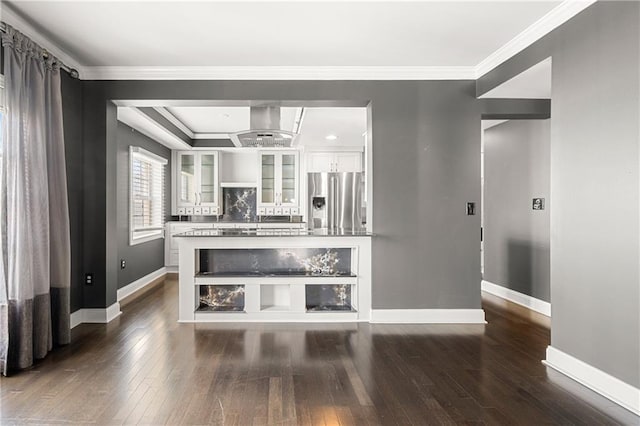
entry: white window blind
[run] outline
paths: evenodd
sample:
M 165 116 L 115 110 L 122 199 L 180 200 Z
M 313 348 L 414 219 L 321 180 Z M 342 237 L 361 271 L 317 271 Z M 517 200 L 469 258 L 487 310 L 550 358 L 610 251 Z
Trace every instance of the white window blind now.
M 163 237 L 163 229 L 165 214 L 165 196 L 164 192 L 165 184 L 165 167 L 167 160 L 141 148 L 131 146 L 130 151 L 130 241 L 131 245 Z
M 4 98 L 4 86 L 5 88 L 4 79 L 4 75 L 0 74 L 0 112 L 4 112 L 5 99 Z

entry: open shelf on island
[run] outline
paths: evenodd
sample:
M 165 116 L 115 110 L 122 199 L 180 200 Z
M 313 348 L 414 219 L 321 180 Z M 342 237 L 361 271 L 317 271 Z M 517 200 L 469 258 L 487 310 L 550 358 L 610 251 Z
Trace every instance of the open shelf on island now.
M 245 285 L 199 285 L 197 312 L 232 312 L 236 313 L 245 311 Z
M 196 277 L 212 276 L 219 277 L 278 277 L 282 276 L 291 277 L 310 277 L 319 276 L 324 277 L 345 276 L 354 277 L 356 269 L 352 263 L 354 249 L 346 247 L 334 248 L 317 248 L 296 247 L 284 249 L 279 248 L 217 249 L 199 249 L 197 255 Z
M 227 313 L 243 313 L 247 312 L 243 308 L 239 308 L 227 306 L 220 306 L 214 307 L 210 306 L 206 306 L 204 307 L 200 307 L 195 311 L 198 312 L 204 312 Z
M 298 275 L 266 276 L 257 276 L 235 275 L 228 276 L 206 275 L 197 275 L 193 278 L 195 286 L 212 285 L 234 285 L 253 284 L 276 285 L 280 284 L 295 285 L 321 285 L 340 284 L 357 285 L 358 277 L 354 275 L 346 276 L 310 276 Z
M 353 286 L 348 284 L 331 284 L 327 285 L 305 285 L 305 306 L 307 312 L 356 312 L 353 302 Z
M 285 312 L 291 310 L 291 301 L 290 286 L 285 284 L 286 285 L 260 285 L 260 311 L 274 311 Z
M 342 312 L 347 313 L 353 313 L 358 312 L 354 308 L 350 306 L 330 305 L 322 305 L 320 306 L 316 306 L 308 307 L 306 310 L 307 313 L 321 313 L 325 312 L 340 313 Z
M 226 278 L 245 277 L 251 278 L 284 277 L 326 278 L 334 278 L 338 277 L 341 278 L 356 277 L 356 275 L 351 273 L 320 274 L 296 271 L 282 271 L 266 273 L 255 271 L 232 271 L 228 272 L 202 272 L 195 275 L 196 278 L 207 277 L 222 277 Z

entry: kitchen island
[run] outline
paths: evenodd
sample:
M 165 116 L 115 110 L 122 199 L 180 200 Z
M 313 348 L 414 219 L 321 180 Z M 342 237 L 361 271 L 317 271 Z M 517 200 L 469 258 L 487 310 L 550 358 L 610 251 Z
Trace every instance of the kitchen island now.
M 369 321 L 371 308 L 371 234 L 363 231 L 338 231 L 295 229 L 199 229 L 175 235 L 179 245 L 179 322 L 235 322 L 248 321 L 271 322 L 326 322 Z

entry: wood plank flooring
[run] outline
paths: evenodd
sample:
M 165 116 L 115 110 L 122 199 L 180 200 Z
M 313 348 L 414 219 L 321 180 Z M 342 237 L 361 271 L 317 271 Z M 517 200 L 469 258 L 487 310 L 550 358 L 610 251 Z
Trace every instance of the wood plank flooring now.
M 397 425 L 482 424 L 529 425 L 552 424 L 640 424 L 639 418 L 542 364 L 549 341 L 549 329 L 487 297 L 484 302 L 488 325 L 282 324 L 177 324 L 177 283 L 169 278 L 153 290 L 123 306 L 123 315 L 109 325 L 83 324 L 73 330 L 72 344 L 55 351 L 33 368 L 0 380 L 0 424 L 110 424 L 347 425 Z

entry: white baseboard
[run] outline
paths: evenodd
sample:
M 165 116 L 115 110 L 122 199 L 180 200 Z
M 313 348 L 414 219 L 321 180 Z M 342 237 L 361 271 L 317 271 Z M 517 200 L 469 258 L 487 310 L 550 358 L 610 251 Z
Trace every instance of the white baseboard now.
M 550 303 L 533 297 L 487 281 L 483 280 L 481 286 L 482 291 L 484 291 L 493 295 L 507 300 L 530 309 L 534 311 L 550 317 L 551 315 L 551 305 Z
M 585 386 L 600 394 L 635 414 L 640 416 L 640 389 L 634 387 L 578 359 L 549 345 L 546 352 L 546 360 L 542 363 L 562 373 Z
M 451 324 L 456 323 L 486 324 L 484 310 L 480 309 L 373 309 L 371 312 L 371 323 L 412 323 L 416 324 L 445 323 Z
M 120 306 L 119 302 L 117 302 L 106 308 L 86 308 L 78 310 L 72 313 L 70 317 L 70 328 L 73 328 L 83 323 L 108 323 L 117 317 L 121 315 Z
M 82 324 L 83 314 L 83 309 L 80 309 L 70 314 L 70 328 L 72 329 L 81 324 Z
M 106 308 L 87 308 L 78 310 L 70 314 L 70 328 L 73 328 L 83 323 L 108 323 L 121 314 L 119 302 L 125 298 L 139 291 L 167 273 L 166 267 L 163 267 L 117 290 L 117 302 Z
M 118 302 L 140 290 L 152 283 L 159 278 L 163 276 L 167 273 L 167 267 L 162 267 L 157 270 L 148 274 L 133 282 L 117 290 L 117 300 Z

